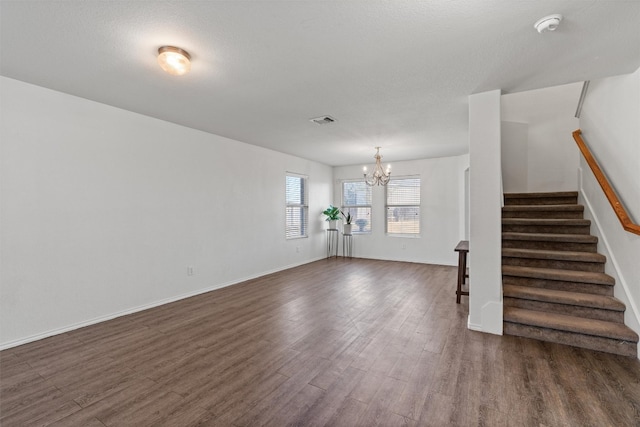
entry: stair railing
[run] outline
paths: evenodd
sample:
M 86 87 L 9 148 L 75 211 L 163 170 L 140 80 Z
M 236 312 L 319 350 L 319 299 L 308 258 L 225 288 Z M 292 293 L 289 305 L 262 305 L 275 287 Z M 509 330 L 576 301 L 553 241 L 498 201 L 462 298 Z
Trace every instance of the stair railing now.
M 633 223 L 609 182 L 585 143 L 581 136 L 581 130 L 579 129 L 572 133 L 574 139 L 588 164 L 610 203 L 624 230 L 635 234 L 640 235 L 640 225 Z

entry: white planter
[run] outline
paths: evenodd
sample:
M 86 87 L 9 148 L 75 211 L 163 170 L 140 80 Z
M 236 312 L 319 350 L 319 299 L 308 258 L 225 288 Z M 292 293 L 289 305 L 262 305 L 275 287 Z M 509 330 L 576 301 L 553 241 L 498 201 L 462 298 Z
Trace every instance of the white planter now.
M 346 234 L 352 234 L 352 224 L 344 224 L 343 227 L 343 233 Z
M 327 227 L 330 229 L 336 229 L 336 220 L 332 220 L 334 221 L 328 221 L 329 226 Z

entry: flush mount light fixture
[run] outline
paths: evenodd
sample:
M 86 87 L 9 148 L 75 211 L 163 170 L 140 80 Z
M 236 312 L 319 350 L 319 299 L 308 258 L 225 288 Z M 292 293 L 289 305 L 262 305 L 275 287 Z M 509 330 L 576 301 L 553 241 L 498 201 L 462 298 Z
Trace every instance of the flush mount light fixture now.
M 375 147 L 377 151 L 374 157 L 376 159 L 376 163 L 372 172 L 368 173 L 366 165 L 363 169 L 363 171 L 365 182 L 368 186 L 380 185 L 384 186 L 389 182 L 391 173 L 390 170 L 390 165 L 388 165 L 386 171 L 382 169 L 381 160 L 382 157 L 379 153 L 379 149 L 382 147 Z
M 189 53 L 180 48 L 171 46 L 163 46 L 158 49 L 158 62 L 161 68 L 166 72 L 172 75 L 183 75 L 189 72 L 191 68 L 190 57 Z
M 555 31 L 559 25 L 563 18 L 563 16 L 559 14 L 553 14 L 540 19 L 534 24 L 534 28 L 540 33 L 547 31 Z

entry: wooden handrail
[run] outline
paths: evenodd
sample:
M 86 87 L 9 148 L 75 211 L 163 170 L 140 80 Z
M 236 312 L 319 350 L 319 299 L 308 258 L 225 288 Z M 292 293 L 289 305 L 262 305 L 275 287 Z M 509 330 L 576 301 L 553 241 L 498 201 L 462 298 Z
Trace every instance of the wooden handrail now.
M 635 234 L 640 235 L 640 225 L 633 223 L 626 211 L 595 159 L 592 155 L 581 136 L 581 130 L 579 129 L 573 132 L 573 137 L 576 142 L 586 161 L 589 165 L 597 180 L 610 203 L 624 230 Z

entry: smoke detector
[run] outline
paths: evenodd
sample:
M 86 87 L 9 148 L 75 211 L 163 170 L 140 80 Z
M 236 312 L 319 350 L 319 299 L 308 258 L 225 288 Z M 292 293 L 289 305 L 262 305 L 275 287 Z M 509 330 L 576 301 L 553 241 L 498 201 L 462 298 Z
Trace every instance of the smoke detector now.
M 319 125 L 323 125 L 332 123 L 336 121 L 336 119 L 335 119 L 330 116 L 321 116 L 323 117 L 319 117 L 310 119 L 310 121 Z
M 561 14 L 553 14 L 540 19 L 534 24 L 534 28 L 540 33 L 547 31 L 555 31 L 559 25 L 563 18 Z

